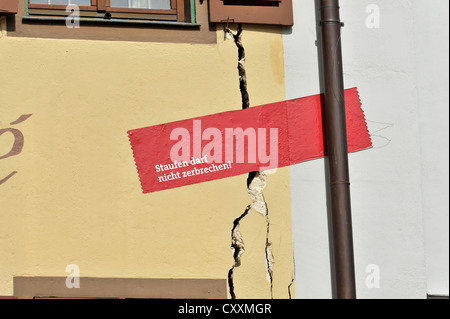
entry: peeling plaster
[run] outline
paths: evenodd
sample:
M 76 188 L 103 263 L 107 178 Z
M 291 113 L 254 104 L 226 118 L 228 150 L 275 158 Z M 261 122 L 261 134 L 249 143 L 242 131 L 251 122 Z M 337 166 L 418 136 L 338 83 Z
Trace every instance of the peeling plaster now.
M 250 177 L 249 175 L 248 193 L 253 203 L 251 208 L 253 208 L 267 218 L 268 216 L 268 210 L 263 193 L 264 188 L 266 187 L 267 181 L 267 177 L 264 173 L 258 172 L 252 172 Z
M 273 269 L 274 263 L 273 246 L 271 241 L 269 241 L 270 227 L 270 220 L 268 214 L 268 207 L 263 194 L 263 191 L 267 184 L 267 175 L 263 172 L 254 172 L 250 173 L 252 177 L 248 184 L 248 193 L 253 202 L 251 206 L 253 209 L 260 213 L 266 218 L 267 230 L 266 235 L 265 252 L 266 274 L 266 278 L 271 285 L 271 296 L 273 297 L 272 291 L 273 285 Z

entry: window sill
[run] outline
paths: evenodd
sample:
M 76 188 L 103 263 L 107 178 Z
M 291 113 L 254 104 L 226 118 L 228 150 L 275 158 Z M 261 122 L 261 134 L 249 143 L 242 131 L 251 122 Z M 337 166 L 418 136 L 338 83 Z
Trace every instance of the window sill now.
M 201 24 L 196 23 L 180 22 L 165 21 L 143 20 L 116 19 L 109 19 L 87 18 L 79 18 L 80 24 L 111 25 L 130 25 L 151 26 L 155 26 L 181 28 L 200 28 Z M 22 19 L 23 23 L 29 22 L 30 23 L 65 23 L 67 19 L 66 17 L 28 16 L 23 16 Z

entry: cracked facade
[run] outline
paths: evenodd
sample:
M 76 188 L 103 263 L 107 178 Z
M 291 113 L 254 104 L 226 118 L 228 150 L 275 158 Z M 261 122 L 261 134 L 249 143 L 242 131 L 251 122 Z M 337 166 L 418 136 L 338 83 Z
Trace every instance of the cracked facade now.
M 84 278 L 135 278 L 149 280 L 219 280 L 224 298 L 230 298 L 229 273 L 232 268 L 233 292 L 236 298 L 289 298 L 288 287 L 293 280 L 292 238 L 289 181 L 289 168 L 281 168 L 274 174 L 253 173 L 247 181 L 245 175 L 149 194 L 142 194 L 126 132 L 130 129 L 154 125 L 242 108 L 242 96 L 238 85 L 239 77 L 246 79 L 247 93 L 250 99 L 244 108 L 285 100 L 282 28 L 278 27 L 243 25 L 242 39 L 245 50 L 245 76 L 236 70 L 237 49 L 233 41 L 223 39 L 223 26 L 211 31 L 205 43 L 191 43 L 179 36 L 175 41 L 114 41 L 28 37 L 20 37 L 8 30 L 3 18 L 0 42 L 0 67 L 3 76 L 0 85 L 0 128 L 6 128 L 9 123 L 23 114 L 34 114 L 31 118 L 16 126 L 24 135 L 24 145 L 20 155 L 0 160 L 0 172 L 20 172 L 0 185 L 0 297 L 15 294 L 14 277 L 67 277 L 66 266 L 74 263 L 80 270 L 82 287 Z M 207 2 L 197 1 L 198 21 L 207 26 Z M 13 142 L 9 135 L 3 134 L 0 140 L 0 156 L 8 152 Z M 49 25 L 45 36 L 51 34 L 53 26 Z M 230 251 L 230 232 L 234 251 Z M 237 224 L 232 223 L 246 212 Z
M 235 262 L 229 273 L 228 281 L 230 294 L 233 299 L 236 299 L 236 293 L 234 287 L 233 276 L 235 268 L 241 266 L 241 255 L 246 251 L 241 232 L 239 230 L 239 223 L 252 209 L 260 213 L 266 218 L 267 226 L 265 253 L 266 277 L 270 285 L 271 298 L 273 298 L 273 270 L 274 260 L 272 244 L 269 240 L 270 228 L 270 222 L 268 214 L 268 207 L 264 197 L 263 191 L 266 186 L 267 180 L 267 175 L 263 172 L 250 172 L 247 179 L 247 190 L 252 202 L 246 209 L 243 215 L 234 221 L 232 233 L 232 249 Z M 227 27 L 223 30 L 227 35 L 231 35 L 238 49 L 238 64 L 239 84 L 242 100 L 242 108 L 247 109 L 250 105 L 250 100 L 247 88 L 247 79 L 245 65 L 245 47 L 242 41 L 242 35 L 243 29 L 242 24 L 238 24 L 236 33 Z

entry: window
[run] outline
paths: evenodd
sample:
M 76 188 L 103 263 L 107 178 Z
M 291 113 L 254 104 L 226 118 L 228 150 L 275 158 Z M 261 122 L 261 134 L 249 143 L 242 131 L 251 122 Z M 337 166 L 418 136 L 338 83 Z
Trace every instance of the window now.
M 221 23 L 226 22 L 245 23 L 277 25 L 292 26 L 293 24 L 292 0 L 209 0 L 210 10 L 210 22 Z
M 191 21 L 186 21 L 187 16 L 184 12 L 190 12 L 191 0 L 24 0 L 28 2 L 28 13 L 32 15 L 57 16 L 66 16 L 71 13 L 66 12 L 67 5 L 78 5 L 80 10 L 80 17 L 85 18 L 116 19 L 139 20 L 154 20 L 178 22 L 193 22 Z
M 18 4 L 17 15 L 7 14 L 7 23 L 8 37 L 20 37 L 93 40 L 145 42 L 182 43 L 195 43 L 210 44 L 217 43 L 217 36 L 215 28 L 210 27 L 208 19 L 208 2 L 203 0 L 162 0 L 140 1 L 108 0 L 40 0 L 0 0 L 0 4 L 4 1 L 14 1 Z M 66 12 L 68 3 L 74 3 L 79 5 L 79 27 L 68 28 L 68 22 L 74 22 L 75 12 Z M 165 7 L 169 8 L 170 3 L 170 9 L 160 9 Z M 155 6 L 161 8 L 156 10 Z

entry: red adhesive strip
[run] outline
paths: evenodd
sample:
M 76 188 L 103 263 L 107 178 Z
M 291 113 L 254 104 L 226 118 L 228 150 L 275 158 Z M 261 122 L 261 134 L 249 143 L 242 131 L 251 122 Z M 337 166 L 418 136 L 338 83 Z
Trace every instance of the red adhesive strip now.
M 287 166 L 326 156 L 324 144 L 323 111 L 320 94 L 308 97 L 279 102 L 237 111 L 232 111 L 133 130 L 128 132 L 143 192 L 147 193 L 189 185 L 258 171 Z M 368 148 L 372 146 L 357 89 L 345 90 L 348 149 L 350 153 Z

